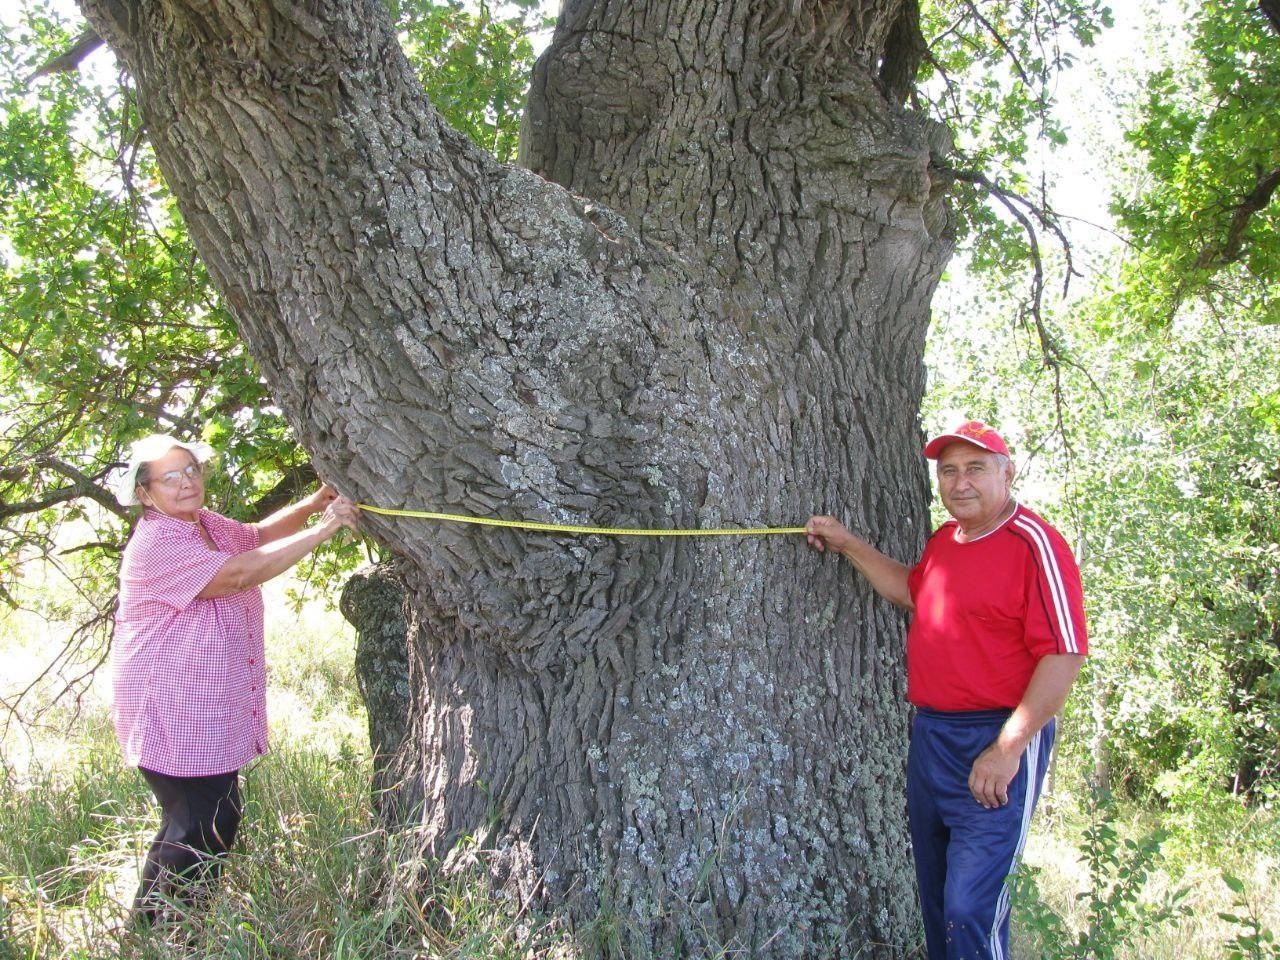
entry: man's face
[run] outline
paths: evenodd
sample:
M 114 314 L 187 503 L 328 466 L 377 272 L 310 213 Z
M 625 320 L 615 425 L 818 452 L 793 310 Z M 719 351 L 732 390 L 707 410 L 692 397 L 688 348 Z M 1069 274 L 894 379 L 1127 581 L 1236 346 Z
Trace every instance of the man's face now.
M 1014 472 L 1012 464 L 1007 461 L 1002 465 L 999 456 L 972 444 L 958 440 L 944 448 L 937 461 L 937 476 L 940 495 L 944 506 L 965 531 L 984 529 L 995 522 L 1008 502 Z

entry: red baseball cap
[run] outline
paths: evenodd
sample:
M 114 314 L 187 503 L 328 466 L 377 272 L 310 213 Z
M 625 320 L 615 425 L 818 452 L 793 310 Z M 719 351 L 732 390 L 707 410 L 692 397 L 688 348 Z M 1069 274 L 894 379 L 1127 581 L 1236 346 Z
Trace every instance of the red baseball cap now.
M 953 442 L 962 441 L 970 443 L 993 453 L 1010 456 L 1009 450 L 1005 442 L 998 432 L 981 421 L 970 420 L 948 432 L 938 435 L 925 446 L 923 452 L 927 459 L 937 459 L 944 449 Z

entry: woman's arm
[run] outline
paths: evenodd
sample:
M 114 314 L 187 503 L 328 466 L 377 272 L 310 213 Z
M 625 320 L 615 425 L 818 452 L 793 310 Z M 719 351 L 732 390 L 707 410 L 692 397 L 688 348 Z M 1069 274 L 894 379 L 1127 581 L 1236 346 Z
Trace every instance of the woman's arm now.
M 302 529 L 310 517 L 324 511 L 337 497 L 336 491 L 327 484 L 323 484 L 309 496 L 286 506 L 254 525 L 258 532 L 260 546 L 296 533 Z
M 359 511 L 353 500 L 343 497 L 336 497 L 325 507 L 322 521 L 310 529 L 300 530 L 281 536 L 250 551 L 232 556 L 197 596 L 200 600 L 225 596 L 258 586 L 284 572 L 344 527 L 355 530 Z M 267 522 L 283 514 L 289 514 L 291 508 L 285 508 Z M 305 514 L 296 522 L 300 525 L 309 514 Z M 326 488 L 323 488 L 309 499 L 314 499 Z M 294 518 L 290 515 L 285 522 L 294 523 Z

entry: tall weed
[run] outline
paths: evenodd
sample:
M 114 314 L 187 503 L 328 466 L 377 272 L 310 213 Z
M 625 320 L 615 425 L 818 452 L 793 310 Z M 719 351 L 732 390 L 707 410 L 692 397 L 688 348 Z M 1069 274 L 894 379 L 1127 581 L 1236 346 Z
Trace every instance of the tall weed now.
M 1223 881 L 1234 895 L 1233 910 L 1218 913 L 1219 919 L 1231 925 L 1235 929 L 1226 943 L 1228 960 L 1280 960 L 1280 945 L 1274 932 L 1265 925 L 1260 905 L 1243 880 L 1229 873 L 1223 872 Z M 1275 886 L 1271 885 L 1270 890 L 1274 900 Z
M 1088 806 L 1089 822 L 1081 836 L 1080 857 L 1088 872 L 1087 887 L 1075 896 L 1081 915 L 1074 920 L 1048 904 L 1041 893 L 1038 880 L 1041 869 L 1023 864 L 1012 878 L 1018 922 L 1035 944 L 1036 955 L 1044 960 L 1116 960 L 1121 957 L 1143 955 L 1137 951 L 1146 937 L 1186 916 L 1186 888 L 1178 888 L 1153 897 L 1147 883 L 1160 858 L 1161 847 L 1168 835 L 1164 830 L 1156 829 L 1134 839 L 1123 836 L 1117 824 L 1117 812 L 1113 799 L 1104 791 L 1094 791 Z

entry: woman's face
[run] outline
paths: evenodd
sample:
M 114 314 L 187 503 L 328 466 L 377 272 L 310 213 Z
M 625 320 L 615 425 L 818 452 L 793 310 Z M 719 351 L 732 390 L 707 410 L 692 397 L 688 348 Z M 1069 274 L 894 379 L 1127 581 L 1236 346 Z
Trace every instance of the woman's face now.
M 204 503 L 205 491 L 201 467 L 186 449 L 175 447 L 162 457 L 146 464 L 146 482 L 139 485 L 138 498 L 144 505 L 156 508 L 167 515 L 192 522 L 196 521 Z

